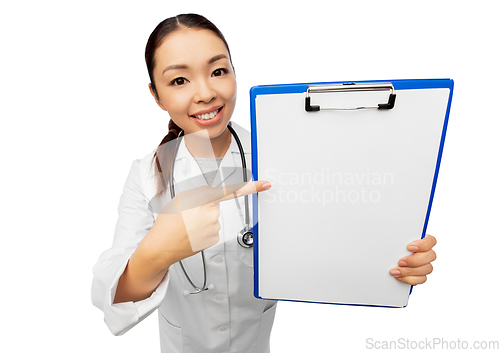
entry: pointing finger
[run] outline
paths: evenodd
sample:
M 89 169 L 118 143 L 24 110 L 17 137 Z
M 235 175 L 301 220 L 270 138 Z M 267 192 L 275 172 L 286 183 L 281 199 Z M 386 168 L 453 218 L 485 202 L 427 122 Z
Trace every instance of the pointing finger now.
M 227 187 L 221 187 L 222 191 L 222 197 L 220 197 L 220 190 L 216 191 L 219 193 L 218 198 L 212 201 L 218 203 L 243 196 L 264 191 L 271 189 L 271 184 L 266 181 L 255 181 L 253 182 L 234 184 Z
M 161 213 L 166 213 L 175 214 L 175 213 L 212 203 L 217 204 L 224 201 L 262 191 L 268 190 L 270 188 L 270 184 L 266 181 L 253 181 L 255 182 L 240 183 L 214 188 L 207 186 L 200 187 L 180 193 L 164 207 Z

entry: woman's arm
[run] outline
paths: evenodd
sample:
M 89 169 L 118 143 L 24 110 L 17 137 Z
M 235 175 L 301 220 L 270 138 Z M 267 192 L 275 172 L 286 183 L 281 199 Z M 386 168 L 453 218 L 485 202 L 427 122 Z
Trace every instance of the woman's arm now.
M 168 271 L 171 265 L 183 259 L 191 256 L 218 243 L 220 226 L 219 219 L 220 213 L 219 202 L 228 200 L 256 192 L 267 190 L 272 186 L 266 181 L 255 181 L 255 182 L 235 184 L 218 188 L 212 188 L 205 186 L 180 193 L 163 208 L 150 230 L 141 241 L 129 260 L 125 270 L 120 277 L 115 296 L 114 303 L 133 301 L 138 301 L 149 297 L 156 288 Z
M 129 174 L 125 182 L 118 207 L 118 217 L 114 233 L 112 247 L 103 252 L 92 269 L 93 275 L 91 290 L 91 299 L 93 304 L 104 313 L 104 321 L 114 335 L 122 335 L 151 313 L 160 305 L 166 293 L 168 286 L 168 278 L 164 278 L 156 288 L 155 294 L 145 300 L 134 302 L 127 302 L 113 303 L 119 280 L 132 256 L 141 242 L 154 226 L 155 220 L 153 211 L 149 205 L 149 200 L 144 193 L 142 174 L 142 163 L 146 168 L 150 161 L 150 157 L 133 161 Z M 120 298 L 124 300 L 129 298 Z
M 150 230 L 141 241 L 135 251 L 131 256 L 126 267 L 119 280 L 115 294 L 114 303 L 129 302 L 136 302 L 150 297 L 153 292 L 167 273 L 170 266 L 177 262 L 193 255 L 208 247 L 215 245 L 219 240 L 220 225 L 218 221 L 220 213 L 218 204 L 212 203 L 198 206 L 202 201 L 204 188 L 198 188 L 180 194 L 168 203 L 159 215 Z M 196 206 L 186 206 L 182 212 L 177 206 L 185 201 L 193 202 L 193 194 L 195 198 Z
M 150 297 L 161 281 L 167 273 L 170 266 L 173 260 L 163 257 L 163 261 L 159 261 L 159 256 L 148 240 L 153 237 L 149 233 L 157 232 L 157 228 L 153 226 L 150 231 L 141 242 L 129 260 L 127 265 L 119 280 L 113 304 L 132 301 L 136 302 Z

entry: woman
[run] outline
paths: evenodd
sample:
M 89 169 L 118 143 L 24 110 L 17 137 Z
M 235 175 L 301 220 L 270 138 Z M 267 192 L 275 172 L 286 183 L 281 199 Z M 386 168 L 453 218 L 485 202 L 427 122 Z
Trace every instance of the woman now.
M 104 312 L 107 325 L 114 334 L 121 335 L 158 308 L 162 352 L 268 352 L 270 335 L 277 302 L 253 298 L 253 272 L 252 249 L 240 247 L 234 237 L 246 225 L 242 221 L 243 195 L 269 189 L 271 185 L 264 180 L 231 186 L 242 179 L 230 179 L 242 165 L 241 158 L 250 166 L 250 137 L 248 132 L 230 121 L 236 101 L 236 81 L 228 45 L 219 30 L 201 15 L 177 15 L 160 23 L 150 36 L 146 49 L 146 60 L 151 82 L 149 88 L 157 104 L 170 115 L 169 132 L 156 150 L 142 159 L 134 161 L 120 201 L 119 215 L 112 248 L 103 253 L 95 266 L 92 296 L 94 304 Z M 428 236 L 410 243 L 408 250 L 416 253 L 406 257 L 391 272 L 396 279 L 409 284 L 423 283 L 432 269 L 434 237 Z M 228 126 L 233 126 L 245 150 L 243 157 Z M 169 182 L 172 168 L 176 195 L 172 200 L 169 190 Z M 183 271 L 180 259 L 190 279 L 197 287 L 206 282 L 202 290 L 194 291 Z M 206 278 L 203 270 L 201 249 L 206 260 Z M 181 130 L 184 135 L 175 151 Z

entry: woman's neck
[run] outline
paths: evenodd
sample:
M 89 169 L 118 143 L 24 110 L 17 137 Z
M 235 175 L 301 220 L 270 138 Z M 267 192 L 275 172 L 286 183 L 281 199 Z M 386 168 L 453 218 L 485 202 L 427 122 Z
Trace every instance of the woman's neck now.
M 184 137 L 186 146 L 193 157 L 202 158 L 206 158 L 223 157 L 226 153 L 231 143 L 231 133 L 227 127 L 222 134 L 212 139 L 203 138 L 195 135 L 198 134 L 190 134 Z

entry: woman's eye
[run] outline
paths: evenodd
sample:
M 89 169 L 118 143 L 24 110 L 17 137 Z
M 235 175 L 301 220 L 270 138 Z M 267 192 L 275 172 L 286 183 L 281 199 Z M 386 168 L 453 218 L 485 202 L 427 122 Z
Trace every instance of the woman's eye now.
M 185 84 L 187 80 L 186 79 L 182 77 L 178 77 L 171 81 L 171 85 L 178 86 Z
M 228 72 L 228 70 L 223 68 L 219 68 L 214 71 L 212 75 L 216 77 L 221 76 L 222 76 Z

